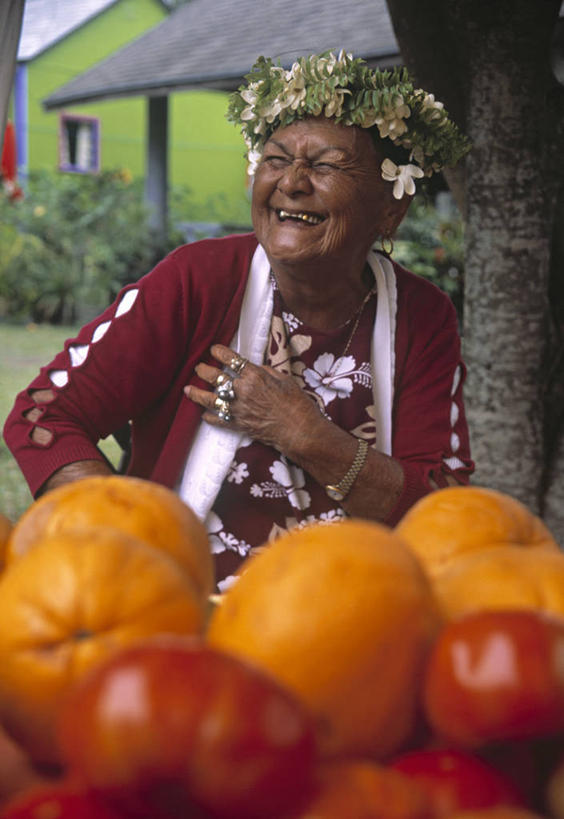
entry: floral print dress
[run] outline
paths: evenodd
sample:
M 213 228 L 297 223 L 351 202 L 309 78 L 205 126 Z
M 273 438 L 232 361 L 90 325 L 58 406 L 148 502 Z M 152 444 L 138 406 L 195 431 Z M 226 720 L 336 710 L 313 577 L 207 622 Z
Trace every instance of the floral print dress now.
M 218 588 L 224 591 L 233 581 L 233 576 L 244 558 L 291 528 L 317 522 L 332 522 L 346 515 L 342 507 L 327 496 L 324 488 L 307 473 L 270 446 L 246 438 L 238 449 L 220 492 L 206 521 L 214 555 Z M 324 414 L 343 429 L 373 445 L 376 439 L 370 358 L 370 354 L 377 299 L 375 287 L 359 313 L 335 330 L 324 332 L 308 327 L 286 309 L 274 280 L 273 315 L 264 363 L 286 374 L 291 374 Z M 343 463 L 343 475 L 350 465 Z

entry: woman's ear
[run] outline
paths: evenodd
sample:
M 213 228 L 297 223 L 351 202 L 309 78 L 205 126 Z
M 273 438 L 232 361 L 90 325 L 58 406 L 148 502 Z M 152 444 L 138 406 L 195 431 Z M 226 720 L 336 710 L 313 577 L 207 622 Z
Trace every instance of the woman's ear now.
M 386 210 L 381 226 L 381 233 L 382 237 L 392 237 L 395 233 L 403 220 L 414 197 L 406 194 L 399 200 L 394 198 L 390 187 L 389 197 L 390 201 L 389 206 Z

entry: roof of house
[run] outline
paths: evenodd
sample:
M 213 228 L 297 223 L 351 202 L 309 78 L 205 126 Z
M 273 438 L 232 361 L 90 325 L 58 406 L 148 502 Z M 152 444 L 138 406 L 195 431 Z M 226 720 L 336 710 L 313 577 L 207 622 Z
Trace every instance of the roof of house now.
M 161 95 L 174 90 L 202 87 L 230 90 L 236 87 L 259 55 L 271 56 L 287 66 L 299 55 L 343 48 L 373 64 L 384 66 L 400 62 L 399 52 L 385 0 L 359 0 L 346 4 L 341 0 L 311 0 L 301 6 L 291 0 L 191 0 L 171 13 L 165 20 L 129 44 L 52 93 L 43 103 L 48 109 L 106 98 L 140 94 Z
M 91 19 L 113 5 L 120 0 L 25 0 L 24 13 L 22 28 L 17 57 L 18 61 L 27 61 L 32 59 L 85 24 Z
M 21 35 L 18 52 L 18 61 L 24 61 L 32 59 L 82 25 L 87 21 L 115 3 L 118 0 L 26 0 Z

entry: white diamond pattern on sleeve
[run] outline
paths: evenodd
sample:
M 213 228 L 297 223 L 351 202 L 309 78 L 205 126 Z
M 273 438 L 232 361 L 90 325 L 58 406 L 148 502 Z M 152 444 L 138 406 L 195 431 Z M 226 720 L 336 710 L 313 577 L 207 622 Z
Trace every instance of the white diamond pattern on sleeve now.
M 49 377 L 51 381 L 54 385 L 58 387 L 62 387 L 67 384 L 69 379 L 68 372 L 65 370 L 54 370 L 49 373 Z
M 86 361 L 89 353 L 90 346 L 100 341 L 105 335 L 111 326 L 112 322 L 126 314 L 130 311 L 137 298 L 139 291 L 138 287 L 125 292 L 119 302 L 112 320 L 101 322 L 94 330 L 89 344 L 73 345 L 69 346 L 68 350 L 71 368 L 78 367 Z M 54 385 L 61 388 L 67 385 L 69 381 L 69 371 L 65 370 L 54 370 L 49 373 L 49 378 Z
M 69 353 L 72 367 L 76 367 L 81 365 L 86 360 L 88 353 L 89 345 L 79 345 L 75 346 L 69 346 Z

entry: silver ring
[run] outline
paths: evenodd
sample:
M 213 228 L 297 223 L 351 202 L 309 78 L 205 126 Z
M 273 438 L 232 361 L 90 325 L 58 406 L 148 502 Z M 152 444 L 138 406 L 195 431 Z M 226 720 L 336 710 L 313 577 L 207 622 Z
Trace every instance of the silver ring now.
M 229 367 L 236 375 L 240 375 L 246 365 L 248 361 L 247 359 L 237 354 L 233 356 L 229 364 Z

